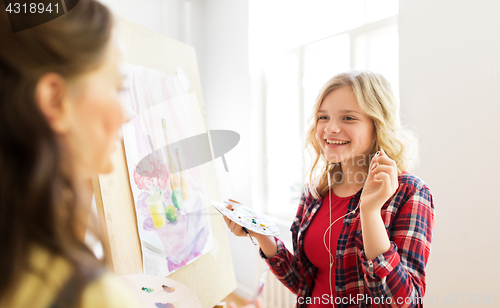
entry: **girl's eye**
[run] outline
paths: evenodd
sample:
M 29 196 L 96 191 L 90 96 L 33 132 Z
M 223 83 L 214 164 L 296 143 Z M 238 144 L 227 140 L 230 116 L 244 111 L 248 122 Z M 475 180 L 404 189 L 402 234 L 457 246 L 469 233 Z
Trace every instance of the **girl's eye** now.
M 350 120 L 348 121 L 355 120 L 355 118 L 348 116 L 344 117 L 345 120 Z
M 323 120 L 328 118 L 325 116 L 320 116 L 319 115 L 318 120 Z

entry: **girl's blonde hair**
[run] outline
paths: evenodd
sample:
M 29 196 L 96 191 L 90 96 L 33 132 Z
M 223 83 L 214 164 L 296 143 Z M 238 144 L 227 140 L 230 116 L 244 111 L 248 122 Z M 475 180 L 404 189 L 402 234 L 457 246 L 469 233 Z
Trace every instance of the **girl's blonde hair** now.
M 318 111 L 325 97 L 330 93 L 339 88 L 348 86 L 352 89 L 361 110 L 373 121 L 376 135 L 376 140 L 370 152 L 370 159 L 379 149 L 384 149 L 386 155 L 396 162 L 399 175 L 404 171 L 417 164 L 418 156 L 418 144 L 416 134 L 411 130 L 402 126 L 399 113 L 399 104 L 392 93 L 392 89 L 388 81 L 382 75 L 367 70 L 362 71 L 350 71 L 339 74 L 330 79 L 321 89 L 315 103 L 312 114 L 309 120 L 311 124 L 306 136 L 306 148 L 310 151 L 313 162 L 309 172 L 309 186 L 314 197 L 317 198 L 325 196 L 329 189 L 328 184 L 328 172 L 333 180 L 332 186 L 336 183 L 341 183 L 343 179 L 341 163 L 331 164 L 326 160 L 316 136 L 316 130 L 318 119 Z M 363 174 L 365 180 L 368 173 L 369 161 L 364 164 Z M 317 171 L 321 172 L 318 176 Z

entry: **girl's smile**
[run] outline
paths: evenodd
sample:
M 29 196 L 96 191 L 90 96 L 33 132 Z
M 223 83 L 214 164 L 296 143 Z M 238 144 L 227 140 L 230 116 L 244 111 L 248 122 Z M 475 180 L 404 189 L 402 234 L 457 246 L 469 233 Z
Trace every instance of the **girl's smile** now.
M 349 142 L 349 141 L 334 139 L 325 139 L 326 143 L 325 146 L 328 147 L 334 148 L 343 146 L 348 144 Z

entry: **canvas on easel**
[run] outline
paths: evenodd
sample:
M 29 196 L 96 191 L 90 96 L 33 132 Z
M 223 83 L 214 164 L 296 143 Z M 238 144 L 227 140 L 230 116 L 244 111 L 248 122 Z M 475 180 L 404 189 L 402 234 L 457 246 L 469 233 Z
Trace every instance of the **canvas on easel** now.
M 165 276 L 180 282 L 192 289 L 200 299 L 204 307 L 212 307 L 235 289 L 236 285 L 225 225 L 222 219 L 209 204 L 207 200 L 217 200 L 219 196 L 213 161 L 191 168 L 183 168 L 193 157 L 194 151 L 185 148 L 168 146 L 191 136 L 207 133 L 201 90 L 194 49 L 190 46 L 165 37 L 127 21 L 119 19 L 119 34 L 125 46 L 124 62 L 127 73 L 133 79 L 126 81 L 133 87 L 124 103 L 132 113 L 133 119 L 123 127 L 125 142 L 115 155 L 115 170 L 112 174 L 100 176 L 94 180 L 94 189 L 101 230 L 104 237 L 104 248 L 111 257 L 110 264 L 117 274 L 133 274 L 144 273 Z
M 212 241 L 209 204 L 202 174 L 202 166 L 190 163 L 199 160 L 196 156 L 200 154 L 191 142 L 183 142 L 197 136 L 208 136 L 195 94 L 189 95 L 190 83 L 181 81 L 179 76 L 185 76 L 181 68 L 177 68 L 177 75 L 134 65 L 126 64 L 122 69 L 127 79 L 121 97 L 122 102 L 133 118 L 122 127 L 129 178 L 134 200 L 142 252 L 144 274 L 166 276 L 192 262 L 210 250 Z M 207 139 L 205 145 L 210 145 Z

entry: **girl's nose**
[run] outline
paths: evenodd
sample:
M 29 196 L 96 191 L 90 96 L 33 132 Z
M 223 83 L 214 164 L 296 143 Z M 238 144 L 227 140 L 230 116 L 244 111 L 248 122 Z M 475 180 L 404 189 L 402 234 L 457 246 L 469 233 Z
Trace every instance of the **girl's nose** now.
M 338 133 L 340 132 L 340 128 L 337 124 L 333 122 L 330 122 L 325 126 L 324 131 L 326 133 Z

